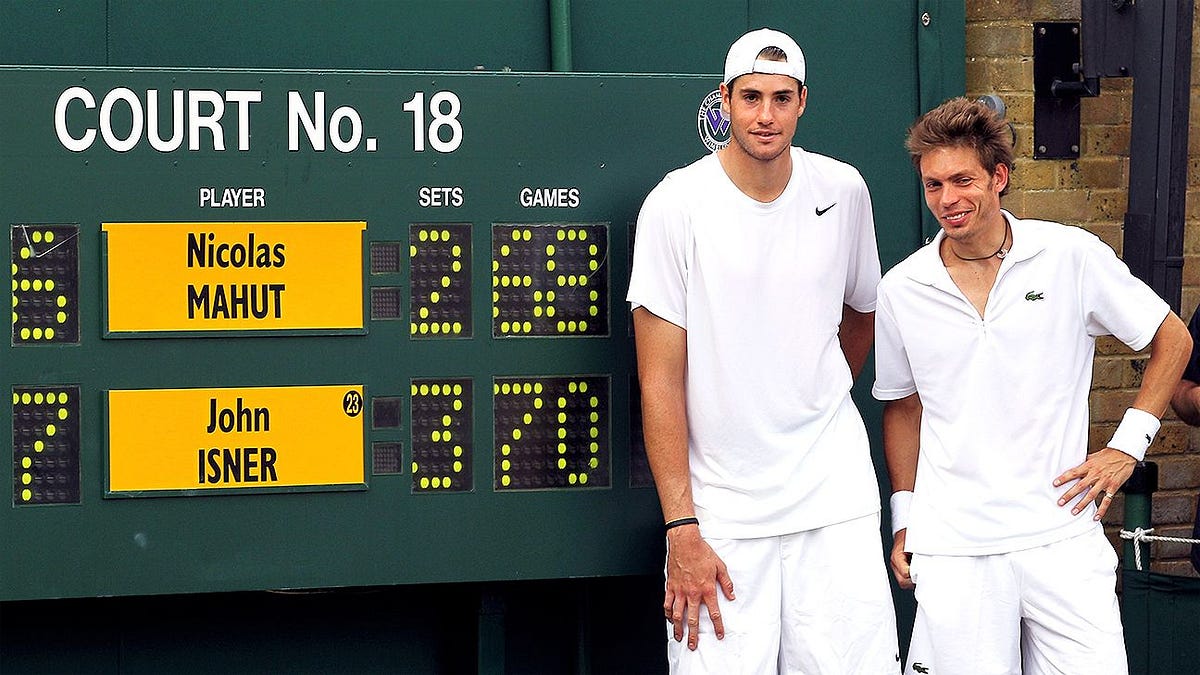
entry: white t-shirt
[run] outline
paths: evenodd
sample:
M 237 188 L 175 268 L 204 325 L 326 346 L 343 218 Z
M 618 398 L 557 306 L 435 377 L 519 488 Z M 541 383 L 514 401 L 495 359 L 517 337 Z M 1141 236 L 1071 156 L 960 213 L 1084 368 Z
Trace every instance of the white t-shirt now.
M 1149 287 L 1134 277 L 1108 246 L 1086 230 L 1042 221 L 1017 219 L 1004 211 L 1012 227 L 1013 247 L 1003 260 L 982 317 L 950 278 L 938 252 L 943 233 L 887 273 L 880 284 L 876 323 L 876 381 L 872 392 L 880 400 L 897 400 L 917 391 L 923 404 L 918 465 L 906 543 L 910 552 L 946 555 L 986 555 L 1032 548 L 1074 536 L 1097 527 L 1092 504 L 1077 516 L 1056 502 L 1068 487 L 1054 488 L 1051 481 L 1064 471 L 1086 460 L 1095 336 L 1112 335 L 1137 351 L 1146 347 L 1170 309 Z
M 837 337 L 844 303 L 861 312 L 873 312 L 880 271 L 868 191 L 859 173 L 848 164 L 792 147 L 793 173 L 783 193 L 771 203 L 760 203 L 743 194 L 728 178 L 715 154 L 668 174 L 646 199 L 639 217 L 628 300 L 687 331 L 686 401 L 693 501 L 706 537 L 745 538 L 772 536 L 812 529 L 873 513 L 879 509 L 878 491 L 863 422 L 849 395 L 852 378 Z

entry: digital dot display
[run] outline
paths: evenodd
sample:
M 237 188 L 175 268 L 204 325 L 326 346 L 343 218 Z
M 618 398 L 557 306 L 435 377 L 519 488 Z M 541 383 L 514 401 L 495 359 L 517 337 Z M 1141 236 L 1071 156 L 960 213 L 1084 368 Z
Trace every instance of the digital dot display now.
M 537 225 L 494 224 L 492 232 L 492 331 L 494 337 L 555 336 L 608 336 L 609 281 L 607 259 L 608 247 L 607 224 Z
M 12 345 L 29 345 L 63 343 L 74 344 L 79 343 L 78 290 L 79 280 L 77 226 L 19 224 L 11 228 L 12 260 Z
M 402 244 L 397 242 L 374 241 L 370 243 L 369 254 L 369 267 L 371 275 L 393 274 L 398 273 L 402 270 L 400 265 L 402 248 Z
M 410 335 L 414 339 L 469 338 L 473 336 L 470 283 L 472 228 L 470 224 L 412 224 L 410 228 L 410 268 L 411 280 Z
M 46 504 L 76 504 L 80 502 L 80 479 L 79 388 L 75 386 L 49 387 L 13 387 L 13 502 L 14 506 Z
M 411 391 L 412 457 L 412 489 L 414 493 L 439 492 L 467 492 L 473 490 L 473 426 L 472 381 L 467 378 L 455 379 L 417 379 L 412 381 Z
M 609 378 L 605 376 L 568 376 L 564 377 L 511 377 L 495 378 L 493 384 L 494 430 L 494 488 L 498 491 L 609 487 L 611 483 Z
M 379 441 L 371 443 L 372 453 L 372 475 L 402 474 L 403 470 L 402 443 L 391 441 Z

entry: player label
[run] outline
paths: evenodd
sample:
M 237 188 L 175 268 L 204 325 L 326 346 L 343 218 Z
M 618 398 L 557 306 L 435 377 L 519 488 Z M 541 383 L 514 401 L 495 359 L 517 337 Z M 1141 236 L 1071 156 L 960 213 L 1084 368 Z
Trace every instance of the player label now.
M 362 276 L 362 239 L 366 222 L 105 223 L 102 227 L 106 258 L 106 334 L 173 334 L 193 332 L 307 330 L 330 332 L 361 332 L 364 327 Z
M 114 495 L 202 490 L 361 485 L 365 482 L 363 408 L 363 387 L 359 385 L 200 389 L 115 390 L 107 392 L 108 456 L 107 494 Z

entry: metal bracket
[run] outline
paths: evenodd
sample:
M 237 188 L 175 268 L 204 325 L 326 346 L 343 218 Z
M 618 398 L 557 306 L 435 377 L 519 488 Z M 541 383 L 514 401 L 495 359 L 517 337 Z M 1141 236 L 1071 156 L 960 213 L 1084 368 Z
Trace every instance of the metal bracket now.
M 1034 22 L 1034 159 L 1078 158 L 1080 150 L 1080 98 L 1084 96 L 1098 96 L 1100 88 L 1098 78 L 1080 78 L 1080 22 Z

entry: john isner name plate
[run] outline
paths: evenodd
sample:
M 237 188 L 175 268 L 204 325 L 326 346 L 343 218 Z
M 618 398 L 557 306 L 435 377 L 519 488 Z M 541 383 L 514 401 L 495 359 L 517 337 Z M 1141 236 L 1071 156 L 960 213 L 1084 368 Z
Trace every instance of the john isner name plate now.
M 362 385 L 335 385 L 246 388 L 114 390 L 107 392 L 108 446 L 107 493 L 111 496 L 132 496 L 124 493 L 154 493 L 220 489 L 239 490 L 273 488 L 356 487 L 365 485 L 363 406 Z

